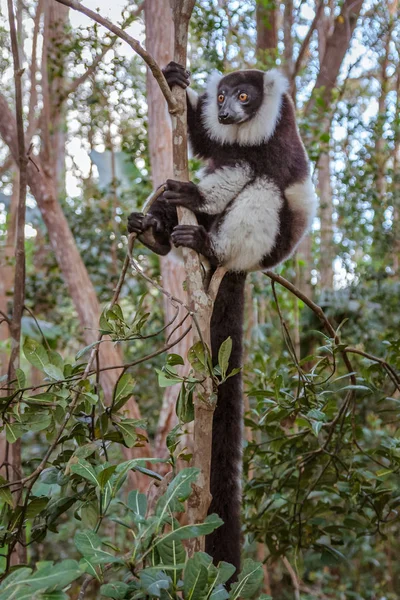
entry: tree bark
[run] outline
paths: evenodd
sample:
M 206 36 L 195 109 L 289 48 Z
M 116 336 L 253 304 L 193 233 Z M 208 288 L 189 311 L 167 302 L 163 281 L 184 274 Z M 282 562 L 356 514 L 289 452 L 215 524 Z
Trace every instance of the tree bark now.
M 334 256 L 333 249 L 333 212 L 329 150 L 320 155 L 318 163 L 318 189 L 319 193 L 320 239 L 320 258 L 319 262 L 320 282 L 321 290 L 333 288 L 333 260 Z
M 364 1 L 365 0 L 344 0 L 340 14 L 336 17 L 332 34 L 327 40 L 326 47 L 311 97 L 306 107 L 304 117 L 309 116 L 313 111 L 318 113 L 321 109 L 323 113 L 330 107 L 332 91 L 336 85 L 337 80 L 345 55 L 347 51 L 359 17 Z M 316 111 L 316 98 L 322 99 L 322 107 Z
M 257 59 L 263 64 L 270 67 L 274 65 L 277 45 L 277 10 L 275 0 L 257 0 L 256 5 L 256 28 L 257 32 L 256 51 Z
M 319 199 L 320 235 L 319 264 L 320 286 L 322 290 L 333 288 L 333 260 L 334 256 L 333 247 L 333 210 L 330 165 L 330 140 L 331 118 L 327 115 L 323 123 L 323 131 L 328 136 L 328 140 L 321 143 L 321 152 L 317 164 L 317 172 Z M 333 4 L 331 1 L 331 11 L 329 15 L 323 14 L 317 23 L 318 39 L 318 51 L 320 66 L 322 66 L 326 50 L 328 40 L 333 31 Z
M 292 81 L 293 71 L 294 71 L 293 54 L 293 34 L 292 32 L 294 19 L 293 14 L 293 0 L 285 0 L 284 9 L 283 25 L 284 43 L 284 49 L 283 53 L 284 59 L 284 70 L 289 80 Z M 293 80 L 292 85 L 293 85 L 292 96 L 295 97 L 294 82 Z
M 173 172 L 172 153 L 172 133 L 171 122 L 166 112 L 165 100 L 156 81 L 148 69 L 146 78 L 148 111 L 148 133 L 152 179 L 153 187 L 157 187 L 171 177 Z M 172 58 L 174 49 L 173 34 L 173 24 L 171 8 L 168 2 L 161 3 L 157 0 L 148 0 L 145 5 L 146 43 L 147 49 L 161 66 L 165 66 Z M 155 439 L 154 450 L 155 455 L 162 457 L 167 456 L 166 439 L 169 432 L 177 423 L 175 404 L 179 391 L 180 385 L 167 387 L 164 395 Z M 173 296 L 180 298 L 187 302 L 187 295 L 183 288 L 183 284 L 186 276 L 183 264 L 173 252 L 161 259 L 161 270 L 163 285 Z M 193 337 L 190 333 L 175 346 L 173 351 L 185 358 L 190 347 L 193 343 Z M 164 308 L 165 322 L 169 324 L 174 314 L 174 310 L 168 299 L 164 296 Z M 181 307 L 178 319 L 183 317 Z

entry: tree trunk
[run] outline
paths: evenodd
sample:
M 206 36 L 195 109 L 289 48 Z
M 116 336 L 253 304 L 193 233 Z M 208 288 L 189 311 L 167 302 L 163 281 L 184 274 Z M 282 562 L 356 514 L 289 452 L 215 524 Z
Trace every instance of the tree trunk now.
M 164 98 L 157 82 L 148 69 L 146 82 L 147 88 L 148 112 L 148 133 L 153 187 L 157 187 L 173 175 L 171 121 L 167 114 Z M 157 0 L 148 0 L 145 4 L 146 48 L 160 65 L 164 66 L 172 59 L 174 49 L 172 12 L 168 2 L 161 3 Z M 180 386 L 167 387 L 163 399 L 155 441 L 155 456 L 163 456 L 167 455 L 166 437 L 169 432 L 177 423 L 177 418 L 175 412 L 175 405 Z M 173 295 L 187 302 L 187 295 L 183 288 L 183 283 L 185 279 L 185 272 L 182 261 L 173 253 L 161 259 L 161 270 L 164 287 Z M 173 351 L 185 358 L 189 349 L 193 342 L 193 338 L 190 333 L 174 347 Z M 164 297 L 164 306 L 165 322 L 170 323 L 175 311 L 168 299 Z M 181 309 L 178 319 L 183 317 Z
M 320 240 L 320 259 L 319 263 L 320 281 L 321 290 L 333 288 L 333 220 L 333 211 L 329 152 L 323 152 L 320 156 L 318 163 L 318 188 L 319 192 Z
M 284 58 L 284 69 L 287 76 L 291 81 L 294 69 L 293 58 L 293 35 L 292 31 L 294 18 L 293 17 L 293 0 L 285 0 L 283 22 L 284 48 L 283 54 Z M 295 97 L 295 90 L 293 89 L 292 96 Z M 293 83 L 293 87 L 294 89 L 294 81 Z
M 330 144 L 329 135 L 331 127 L 331 120 L 328 116 L 323 123 L 323 130 L 328 136 L 328 142 L 321 142 L 321 152 L 317 164 L 317 169 L 319 200 L 320 234 L 319 263 L 320 285 L 321 289 L 333 289 L 333 210 L 330 165 Z M 318 51 L 320 66 L 322 65 L 326 50 L 327 45 L 327 41 L 333 32 L 333 6 L 330 6 L 331 11 L 329 15 L 323 14 L 317 23 L 318 39 Z
M 257 32 L 256 51 L 256 55 L 258 60 L 267 67 L 271 67 L 274 65 L 277 45 L 277 10 L 275 0 L 257 0 L 256 5 L 256 28 Z
M 340 14 L 335 20 L 333 31 L 327 41 L 323 58 L 320 64 L 320 68 L 313 91 L 312 95 L 306 107 L 304 115 L 305 117 L 310 115 L 316 107 L 316 100 L 318 97 L 321 101 L 319 104 L 323 113 L 330 108 L 332 91 L 336 85 L 337 78 L 357 23 L 363 4 L 363 0 L 344 0 Z

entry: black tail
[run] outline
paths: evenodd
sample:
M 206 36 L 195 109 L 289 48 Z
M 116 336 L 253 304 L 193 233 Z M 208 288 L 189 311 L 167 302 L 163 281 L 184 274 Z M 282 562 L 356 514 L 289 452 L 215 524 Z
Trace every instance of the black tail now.
M 217 513 L 225 524 L 206 537 L 206 552 L 212 556 L 215 564 L 223 560 L 234 565 L 238 572 L 240 568 L 241 538 L 240 510 L 241 504 L 242 424 L 243 420 L 242 375 L 240 373 L 228 379 L 218 390 L 218 400 L 213 420 L 211 479 L 210 486 L 212 497 L 209 513 Z M 229 371 L 242 365 L 244 296 L 246 274 L 229 272 L 224 276 L 215 303 L 211 323 L 211 333 L 212 355 L 214 364 L 218 363 L 218 350 L 223 341 L 231 336 L 233 344 L 229 364 Z

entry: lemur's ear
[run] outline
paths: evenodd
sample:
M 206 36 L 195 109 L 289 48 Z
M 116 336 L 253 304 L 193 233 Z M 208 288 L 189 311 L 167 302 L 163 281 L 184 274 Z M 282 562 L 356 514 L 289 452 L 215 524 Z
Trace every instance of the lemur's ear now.
M 277 69 L 272 69 L 265 72 L 264 75 L 264 90 L 266 94 L 270 95 L 275 94 L 279 95 L 283 94 L 287 92 L 289 88 L 289 83 L 286 77 Z

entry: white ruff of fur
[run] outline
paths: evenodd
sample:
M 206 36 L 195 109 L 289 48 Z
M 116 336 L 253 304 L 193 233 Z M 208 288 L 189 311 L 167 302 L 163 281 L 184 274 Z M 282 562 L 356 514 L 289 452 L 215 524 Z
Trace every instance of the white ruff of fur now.
M 210 214 L 217 214 L 222 213 L 230 202 L 235 199 L 251 178 L 251 168 L 246 164 L 239 164 L 233 167 L 223 167 L 210 174 L 204 176 L 200 175 L 201 180 L 198 186 L 198 188 L 205 202 L 201 207 L 201 211 Z
M 253 118 L 241 124 L 224 125 L 219 123 L 218 118 L 217 92 L 219 83 L 223 76 L 217 73 L 211 75 L 207 83 L 207 94 L 202 119 L 211 139 L 223 144 L 229 144 L 238 143 L 243 146 L 260 144 L 267 141 L 273 134 L 280 115 L 283 94 L 288 90 L 288 81 L 278 70 L 273 69 L 264 73 L 264 96 L 262 104 Z
M 221 222 L 218 226 L 218 230 L 210 232 L 213 248 L 218 259 L 226 268 L 236 271 L 249 271 L 258 269 L 263 257 L 271 252 L 279 231 L 279 213 L 282 203 L 282 196 L 276 185 L 267 178 L 259 178 L 247 186 L 237 197 L 234 203 L 227 210 Z

